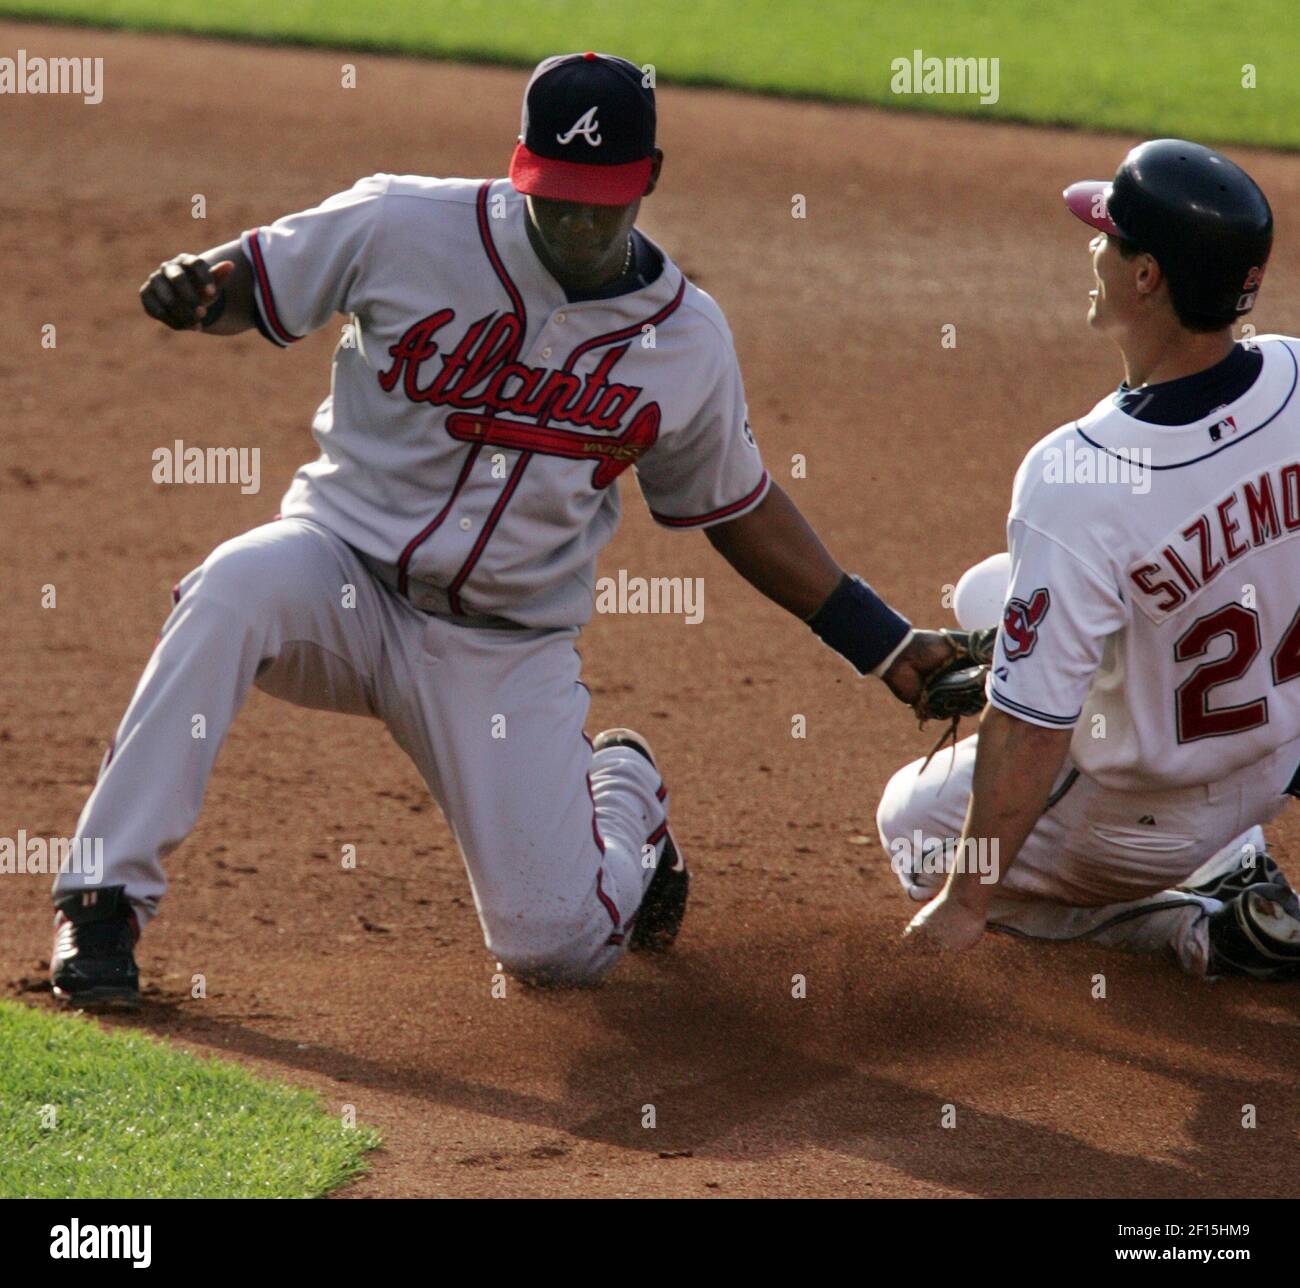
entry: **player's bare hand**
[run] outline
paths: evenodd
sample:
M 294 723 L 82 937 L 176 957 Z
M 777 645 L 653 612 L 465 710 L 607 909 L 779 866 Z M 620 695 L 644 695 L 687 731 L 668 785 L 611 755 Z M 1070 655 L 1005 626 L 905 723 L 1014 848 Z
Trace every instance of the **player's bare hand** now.
M 951 662 L 957 654 L 957 650 L 941 632 L 918 630 L 881 678 L 899 700 L 911 706 L 920 697 L 925 679 Z
M 984 934 L 986 927 L 986 915 L 963 904 L 946 889 L 927 904 L 914 916 L 904 932 L 904 939 L 914 946 L 930 946 L 946 951 L 961 951 L 974 945 Z
M 236 266 L 232 261 L 224 260 L 213 266 L 194 254 L 183 253 L 159 266 L 139 289 L 142 305 L 149 316 L 176 330 L 198 330 L 208 309 L 218 297 L 222 284 Z

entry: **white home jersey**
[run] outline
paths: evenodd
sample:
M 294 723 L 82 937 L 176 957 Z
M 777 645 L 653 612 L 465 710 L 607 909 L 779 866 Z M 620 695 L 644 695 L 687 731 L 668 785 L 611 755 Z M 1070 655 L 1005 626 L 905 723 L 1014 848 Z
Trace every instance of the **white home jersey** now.
M 1105 786 L 1123 790 L 1188 786 L 1218 781 L 1300 736 L 1300 543 L 1300 406 L 1297 388 L 1299 341 L 1270 335 L 1253 342 L 1263 356 L 1261 372 L 1243 396 L 1197 421 L 1175 427 L 1148 423 L 1124 413 L 1110 395 L 1082 419 L 1056 430 L 1031 449 L 1017 473 L 1008 523 L 1010 586 L 988 690 L 993 705 L 1037 725 L 1075 729 L 1070 751 L 1075 764 Z
M 283 346 L 342 314 L 351 317 L 334 357 L 332 385 L 312 424 L 321 456 L 298 471 L 282 503 L 283 515 L 318 521 L 359 552 L 373 572 L 420 608 L 472 619 L 502 618 L 529 627 L 572 627 L 590 619 L 596 554 L 611 537 L 619 520 L 618 475 L 632 465 L 655 519 L 672 527 L 705 526 L 739 516 L 760 503 L 770 485 L 748 424 L 744 392 L 730 332 L 718 306 L 657 249 L 664 268 L 647 286 L 620 296 L 571 303 L 535 255 L 527 238 L 525 200 L 508 182 L 376 175 L 318 206 L 244 234 L 262 331 Z

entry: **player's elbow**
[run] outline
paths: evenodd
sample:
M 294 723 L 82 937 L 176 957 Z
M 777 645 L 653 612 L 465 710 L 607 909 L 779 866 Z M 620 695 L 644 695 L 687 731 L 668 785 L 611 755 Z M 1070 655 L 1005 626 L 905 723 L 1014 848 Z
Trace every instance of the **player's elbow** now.
M 981 741 L 991 741 L 995 738 L 1025 746 L 1041 748 L 1050 751 L 1059 748 L 1062 755 L 1073 737 L 1073 727 L 1047 726 L 1030 721 L 989 703 L 980 718 L 979 733 Z

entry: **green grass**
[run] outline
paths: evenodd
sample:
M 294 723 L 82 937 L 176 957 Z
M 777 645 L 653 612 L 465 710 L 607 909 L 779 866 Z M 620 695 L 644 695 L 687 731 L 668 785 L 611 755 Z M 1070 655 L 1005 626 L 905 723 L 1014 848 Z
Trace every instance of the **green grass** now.
M 325 1112 L 315 1094 L 258 1079 L 241 1068 L 216 1059 L 198 1059 L 143 1035 L 122 1030 L 106 1031 L 88 1020 L 0 1002 L 0 1197 L 316 1197 L 364 1171 L 363 1155 L 380 1141 L 370 1128 L 344 1128 L 340 1119 Z
M 728 85 L 770 92 L 867 101 L 924 110 L 1105 128 L 1149 135 L 1176 134 L 1211 141 L 1300 147 L 1300 32 L 1295 0 L 1142 0 L 723 0 L 290 0 L 0 0 L 0 14 L 325 44 L 349 50 L 382 49 L 452 58 L 530 64 L 546 53 L 592 47 L 653 64 L 664 81 Z M 981 107 L 974 97 L 894 95 L 890 90 L 891 60 L 919 48 L 927 55 L 1000 58 L 1000 101 Z M 1255 64 L 1258 88 L 1241 88 L 1242 65 Z

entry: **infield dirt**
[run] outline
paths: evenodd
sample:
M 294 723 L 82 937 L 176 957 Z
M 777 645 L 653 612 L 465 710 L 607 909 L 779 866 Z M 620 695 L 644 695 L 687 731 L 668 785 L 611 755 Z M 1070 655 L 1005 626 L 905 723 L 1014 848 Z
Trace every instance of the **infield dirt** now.
M 254 693 L 221 755 L 198 829 L 167 862 L 173 888 L 140 947 L 148 1003 L 130 1024 L 317 1089 L 384 1132 L 388 1144 L 348 1195 L 1298 1195 L 1298 987 L 1192 982 L 1167 961 L 991 938 L 956 962 L 913 955 L 898 940 L 911 910 L 874 835 L 873 809 L 889 773 L 932 741 L 875 681 L 861 682 L 801 626 L 747 588 L 696 535 L 656 528 L 625 474 L 625 521 L 599 573 L 705 578 L 705 617 L 598 616 L 581 639 L 595 729 L 628 723 L 652 737 L 672 792 L 675 829 L 695 868 L 694 905 L 671 959 L 626 961 L 599 990 L 491 996 L 492 974 L 456 846 L 413 769 L 378 723 L 299 710 Z M 518 125 L 522 72 L 0 23 L 0 49 L 105 59 L 104 101 L 12 96 L 3 103 L 5 261 L 0 363 L 8 410 L 0 476 L 7 650 L 0 680 L 0 828 L 67 836 L 170 605 L 170 587 L 222 540 L 270 518 L 293 469 L 313 453 L 308 421 L 327 387 L 334 326 L 283 353 L 254 334 L 223 340 L 165 332 L 140 311 L 135 290 L 161 258 L 210 246 L 382 171 L 484 176 L 503 173 Z M 1066 182 L 1110 174 L 1131 140 L 665 88 L 659 93 L 665 175 L 641 222 L 729 315 L 746 378 L 752 422 L 768 463 L 837 555 L 922 624 L 951 624 L 939 596 L 969 564 L 1001 548 L 1012 474 L 1028 446 L 1119 381 L 1117 354 L 1087 330 L 1088 233 L 1062 209 Z M 1234 149 L 1272 198 L 1280 239 L 1255 321 L 1260 330 L 1298 331 L 1300 158 Z M 0 973 L 10 994 L 47 1005 L 48 879 L 8 876 Z M 263 489 L 153 484 L 150 453 L 180 439 L 191 445 L 261 447 Z M 1300 810 L 1272 832 L 1281 864 L 1300 878 Z M 357 63 L 357 89 L 339 89 L 342 63 Z M 357 845 L 358 869 L 340 867 L 342 845 Z M 208 999 L 190 999 L 193 974 L 206 976 Z

